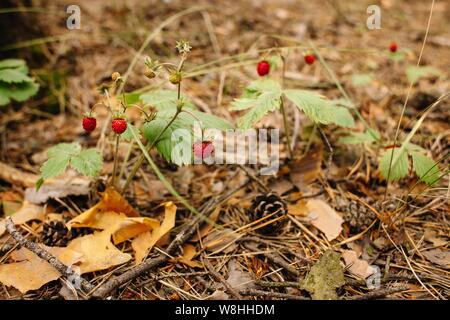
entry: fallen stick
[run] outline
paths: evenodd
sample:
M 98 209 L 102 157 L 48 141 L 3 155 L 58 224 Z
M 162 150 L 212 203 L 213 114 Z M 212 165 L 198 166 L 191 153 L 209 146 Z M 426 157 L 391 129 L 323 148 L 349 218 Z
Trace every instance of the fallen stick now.
M 37 244 L 24 238 L 16 229 L 12 220 L 9 216 L 6 220 L 6 229 L 17 243 L 26 248 L 34 253 L 40 258 L 46 261 L 59 272 L 64 276 L 79 289 L 82 289 L 83 293 L 85 294 L 89 292 L 95 287 L 91 284 L 72 269 L 72 268 L 65 265 L 54 256 L 50 253 L 41 247 Z
M 278 298 L 292 300 L 310 300 L 310 299 L 306 297 L 289 294 L 274 292 L 265 291 L 254 289 L 250 289 L 246 290 L 243 290 L 239 291 L 240 294 L 246 296 L 260 296 L 274 298 Z
M 391 294 L 400 292 L 405 291 L 409 289 L 407 286 L 400 286 L 398 287 L 381 289 L 375 290 L 367 293 L 361 296 L 352 297 L 347 300 L 367 300 L 383 298 Z

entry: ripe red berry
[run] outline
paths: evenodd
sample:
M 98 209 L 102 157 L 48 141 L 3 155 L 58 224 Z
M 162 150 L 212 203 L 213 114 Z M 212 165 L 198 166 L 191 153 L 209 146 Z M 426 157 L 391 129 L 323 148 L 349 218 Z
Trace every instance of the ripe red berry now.
M 202 142 L 198 142 L 193 144 L 193 150 L 195 157 L 200 158 L 206 158 L 213 154 L 214 150 L 214 144 L 210 141 L 204 141 Z
M 390 44 L 389 48 L 390 52 L 394 53 L 396 52 L 398 48 L 397 43 L 394 42 Z
M 311 54 L 307 54 L 309 55 L 305 55 L 304 58 L 305 62 L 309 65 L 312 65 L 315 61 L 315 56 Z
M 127 128 L 127 123 L 125 119 L 121 118 L 114 118 L 112 121 L 111 126 L 113 131 L 117 134 L 122 134 Z
M 96 118 L 92 117 L 85 117 L 82 119 L 82 123 L 83 129 L 87 132 L 92 132 L 96 127 Z
M 268 74 L 270 70 L 270 65 L 268 61 L 264 60 L 262 61 L 260 61 L 257 66 L 257 72 L 259 76 L 264 76 Z

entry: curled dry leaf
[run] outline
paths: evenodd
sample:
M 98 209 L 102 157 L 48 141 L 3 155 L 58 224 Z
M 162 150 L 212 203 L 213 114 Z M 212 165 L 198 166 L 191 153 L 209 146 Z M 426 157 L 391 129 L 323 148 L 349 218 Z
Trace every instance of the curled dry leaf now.
M 428 260 L 433 263 L 447 269 L 450 269 L 450 253 L 447 249 L 447 251 L 437 248 L 438 249 L 427 250 L 429 251 L 422 252 L 423 256 Z
M 308 212 L 308 216 L 311 220 L 311 224 L 324 233 L 328 241 L 332 241 L 338 237 L 342 230 L 342 226 L 343 220 L 341 216 L 332 208 L 328 204 L 321 200 L 312 199 L 307 202 L 306 206 Z
M 15 213 L 11 217 L 15 225 L 20 225 L 32 220 L 38 220 L 43 221 L 45 218 L 45 211 L 43 207 L 33 204 L 27 201 L 24 201 L 22 207 Z M 4 234 L 6 230 L 5 219 L 0 220 L 0 237 Z
M 346 267 L 350 273 L 360 278 L 365 279 L 371 275 L 375 272 L 375 269 L 369 265 L 367 261 L 358 258 L 358 253 L 353 250 L 345 250 L 342 255 L 344 259 Z
M 52 267 L 49 263 L 42 259 L 32 252 L 25 248 L 21 248 L 12 252 L 11 258 L 17 262 L 0 265 L 0 282 L 8 286 L 12 286 L 19 290 L 21 293 L 25 293 L 31 290 L 36 290 L 51 281 L 58 279 L 61 275 L 57 270 Z M 82 255 L 78 252 L 67 248 L 54 248 L 42 246 L 56 257 L 67 266 L 71 266 L 80 261 Z
M 183 247 L 183 256 L 177 259 L 175 259 L 175 262 L 179 262 L 193 268 L 204 268 L 203 264 L 198 261 L 194 261 L 192 260 L 197 254 L 197 252 L 194 246 L 190 244 L 185 244 Z
M 166 202 L 165 205 L 165 212 L 164 219 L 160 226 L 151 231 L 147 231 L 138 235 L 132 242 L 132 246 L 135 252 L 135 257 L 136 263 L 140 263 L 146 257 L 148 253 L 155 244 L 166 234 L 175 226 L 175 222 L 176 212 L 177 208 L 173 202 Z
M 102 232 L 98 232 L 72 240 L 67 248 L 71 249 L 82 254 L 82 258 L 80 263 L 74 267 L 80 274 L 107 269 L 107 268 L 127 262 L 132 258 L 130 254 L 123 253 L 115 247 L 110 240 L 111 235 L 107 230 Z

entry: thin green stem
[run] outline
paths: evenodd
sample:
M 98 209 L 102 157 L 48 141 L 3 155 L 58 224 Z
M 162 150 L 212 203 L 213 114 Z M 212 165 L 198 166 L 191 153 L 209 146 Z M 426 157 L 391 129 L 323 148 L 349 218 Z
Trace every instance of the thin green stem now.
M 115 147 L 114 162 L 112 178 L 112 186 L 115 186 L 116 173 L 117 169 L 118 156 L 119 142 L 120 136 L 121 135 L 117 134 Z
M 125 192 L 129 186 L 132 180 L 141 166 L 145 158 L 145 157 L 142 153 L 136 162 L 127 178 L 127 179 L 122 189 L 122 192 Z M 150 143 L 149 141 L 144 148 L 149 152 L 156 144 L 164 133 L 176 119 L 181 110 L 179 112 L 178 108 L 174 116 L 167 124 L 158 134 L 154 140 Z
M 312 41 L 309 41 L 312 49 L 317 57 L 318 57 L 319 61 L 324 68 L 328 74 L 329 76 L 336 85 L 338 89 L 344 97 L 348 101 L 352 102 L 352 100 L 345 90 L 342 86 L 336 75 L 323 58 L 319 51 L 318 52 L 317 48 Z M 379 140 L 379 139 L 370 127 L 359 111 L 354 105 L 354 103 L 352 103 L 352 108 L 357 116 L 371 136 L 377 141 Z

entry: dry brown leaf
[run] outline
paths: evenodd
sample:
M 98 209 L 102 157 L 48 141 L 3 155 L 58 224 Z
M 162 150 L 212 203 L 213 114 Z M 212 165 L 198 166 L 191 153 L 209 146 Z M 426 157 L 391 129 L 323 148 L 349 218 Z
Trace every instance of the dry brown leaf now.
M 432 249 L 434 250 L 430 250 L 423 252 L 422 251 L 423 256 L 431 262 L 435 264 L 445 268 L 448 269 L 450 268 L 450 253 L 449 251 L 445 251 L 441 249 Z
M 24 201 L 22 206 L 20 210 L 13 214 L 11 217 L 15 225 L 20 225 L 32 220 L 38 220 L 43 221 L 45 218 L 45 211 L 43 207 L 32 204 L 28 201 Z M 4 234 L 6 230 L 5 218 L 0 221 L 0 236 Z
M 369 265 L 367 261 L 358 258 L 358 254 L 353 250 L 345 250 L 342 255 L 344 259 L 346 267 L 350 273 L 360 278 L 365 279 L 371 275 L 375 272 L 374 268 L 373 268 Z
M 32 290 L 36 290 L 49 282 L 57 279 L 62 275 L 47 262 L 36 255 L 32 252 L 25 248 L 18 249 L 11 254 L 11 258 L 17 262 L 0 265 L 0 282 L 8 286 L 12 286 L 19 290 L 22 293 Z M 81 254 L 70 249 L 64 248 L 53 248 L 41 246 L 54 255 L 62 262 L 66 265 L 70 266 L 80 261 L 81 258 Z
M 227 252 L 234 249 L 236 246 L 235 241 L 238 236 L 232 229 L 226 228 L 221 229 L 215 229 L 204 238 L 203 243 L 206 250 L 214 252 L 218 252 L 224 250 Z
M 67 248 L 71 249 L 83 254 L 81 262 L 74 269 L 79 271 L 80 274 L 107 269 L 113 266 L 125 263 L 131 259 L 131 255 L 122 252 L 116 248 L 110 240 L 111 234 L 107 231 L 103 231 L 74 239 L 69 244 Z
M 314 181 L 320 176 L 321 170 L 321 165 L 323 154 L 322 148 L 318 148 L 317 150 L 313 150 L 307 154 L 299 160 L 294 160 L 290 167 L 290 176 L 293 183 L 301 190 L 303 190 L 303 187 L 309 184 Z
M 303 200 L 299 200 L 298 202 L 292 205 L 290 204 L 288 204 L 288 213 L 292 215 L 302 216 L 306 216 L 308 214 L 308 210 L 306 206 L 306 202 Z
M 132 246 L 135 252 L 135 257 L 136 263 L 140 263 L 147 255 L 153 246 L 167 233 L 175 226 L 175 220 L 176 212 L 177 208 L 173 202 L 168 202 L 164 204 L 165 208 L 165 214 L 164 219 L 159 228 L 157 228 L 152 231 L 147 231 L 137 236 L 132 242 Z
M 197 254 L 197 252 L 194 246 L 190 244 L 185 244 L 183 247 L 183 256 L 177 259 L 176 258 L 176 262 L 179 262 L 193 268 L 204 268 L 202 263 L 198 261 L 192 261 L 192 260 Z
M 324 233 L 328 241 L 332 241 L 338 237 L 342 230 L 342 226 L 343 220 L 341 216 L 324 201 L 315 199 L 311 199 L 306 204 L 308 212 L 308 216 L 311 220 L 311 224 Z
M 130 218 L 126 218 L 119 222 L 116 226 L 116 228 L 113 234 L 113 240 L 114 244 L 118 244 L 122 242 L 135 237 L 142 233 L 160 228 L 160 223 L 158 220 L 146 217 L 134 217 Z
M 94 225 L 103 223 L 102 221 L 104 218 L 102 213 L 107 212 L 114 212 L 119 214 L 123 214 L 129 217 L 137 217 L 139 216 L 138 212 L 133 209 L 129 204 L 115 189 L 110 187 L 106 189 L 101 200 L 95 205 L 67 223 L 67 226 L 69 229 L 73 227 L 94 227 Z M 98 216 L 100 213 L 100 217 Z

